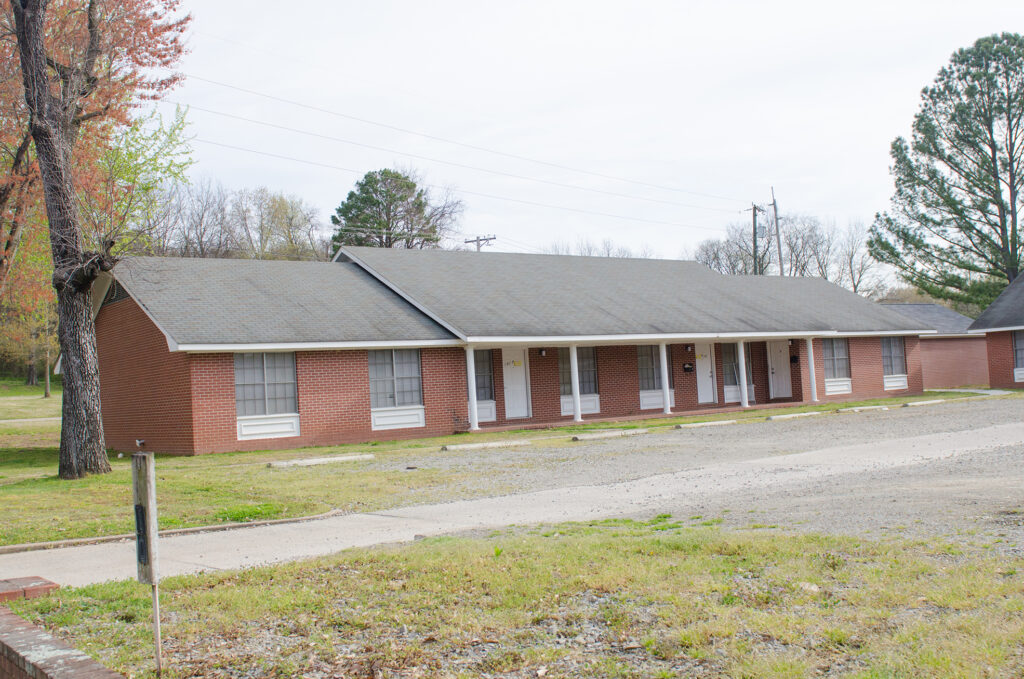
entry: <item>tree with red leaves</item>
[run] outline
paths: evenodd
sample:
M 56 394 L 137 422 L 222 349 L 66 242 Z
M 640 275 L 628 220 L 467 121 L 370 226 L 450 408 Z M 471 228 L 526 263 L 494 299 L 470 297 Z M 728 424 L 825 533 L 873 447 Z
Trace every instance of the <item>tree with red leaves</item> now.
M 87 135 L 98 141 L 129 123 L 140 101 L 156 99 L 179 82 L 180 75 L 170 72 L 184 52 L 183 38 L 192 17 L 179 14 L 179 0 L 10 0 L 24 109 L 11 113 L 11 123 L 21 121 L 31 137 L 12 135 L 9 144 L 27 147 L 10 193 L 30 190 L 34 180 L 42 185 L 49 230 L 64 387 L 59 465 L 59 477 L 69 479 L 109 471 L 101 418 L 98 362 L 91 298 L 94 280 L 115 264 L 111 237 L 89 244 L 83 232 L 78 199 L 78 174 L 96 166 L 75 152 L 102 152 L 103 143 L 79 143 Z M 33 145 L 38 175 L 28 167 Z M 9 123 L 4 112 L 0 127 L 7 128 Z

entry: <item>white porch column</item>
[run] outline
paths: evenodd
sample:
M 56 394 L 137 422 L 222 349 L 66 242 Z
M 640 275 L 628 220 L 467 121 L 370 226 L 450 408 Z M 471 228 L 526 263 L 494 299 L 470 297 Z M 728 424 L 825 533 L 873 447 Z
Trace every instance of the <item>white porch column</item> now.
M 571 388 L 572 396 L 574 422 L 583 422 L 581 408 L 577 349 L 577 345 L 570 345 L 569 349 L 570 365 Z
M 740 341 L 736 344 L 737 348 L 737 354 L 740 394 L 740 403 L 741 407 L 745 408 L 749 407 L 748 384 L 746 366 L 746 353 L 745 342 Z
M 806 341 L 807 352 L 806 350 L 809 373 L 809 387 L 811 394 L 811 399 L 814 403 L 819 401 L 816 386 L 816 379 L 815 362 L 813 342 L 813 338 L 807 338 Z
M 659 343 L 660 372 L 661 386 L 663 401 L 663 410 L 664 414 L 671 414 L 671 408 L 669 372 L 667 343 Z
M 469 421 L 471 431 L 476 431 L 480 429 L 478 419 L 477 390 L 475 370 L 475 350 L 473 346 L 468 345 L 465 347 L 468 390 L 468 399 Z

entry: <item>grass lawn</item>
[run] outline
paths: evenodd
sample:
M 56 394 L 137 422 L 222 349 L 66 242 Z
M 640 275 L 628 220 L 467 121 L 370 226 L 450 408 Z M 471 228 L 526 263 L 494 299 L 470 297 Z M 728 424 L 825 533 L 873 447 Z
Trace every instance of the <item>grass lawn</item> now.
M 33 387 L 25 386 L 22 379 L 8 378 L 0 378 L 0 421 L 10 419 L 53 417 L 59 417 L 61 413 L 61 397 L 62 389 L 60 381 L 54 381 L 51 385 L 51 398 L 43 398 L 44 390 L 43 386 Z
M 999 556 L 984 546 L 962 550 L 939 542 L 872 541 L 756 530 L 729 531 L 695 518 L 677 521 L 665 514 L 645 523 L 619 520 L 506 531 L 484 538 L 436 538 L 401 546 L 349 551 L 318 560 L 251 570 L 167 579 L 162 586 L 165 676 L 378 677 L 811 677 L 1018 677 L 1024 672 L 1024 559 Z M 13 602 L 14 611 L 55 631 L 112 668 L 132 676 L 152 676 L 149 588 L 130 581 L 62 591 L 43 599 Z
M 559 429 L 523 432 L 494 432 L 410 441 L 191 457 L 161 456 L 157 462 L 161 529 L 211 525 L 220 523 L 305 516 L 333 510 L 364 511 L 450 499 L 458 485 L 480 496 L 473 479 L 493 476 L 497 470 L 465 464 L 456 469 L 439 463 L 456 455 L 473 457 L 473 452 L 438 452 L 443 443 L 493 440 L 512 437 L 554 437 L 601 427 L 665 426 L 698 420 L 760 418 L 773 413 L 836 408 L 832 405 L 628 422 L 586 424 Z M 132 533 L 130 458 L 112 458 L 113 473 L 67 482 L 56 477 L 59 422 L 7 423 L 6 405 L 0 400 L 0 507 L 0 545 Z M 374 461 L 282 469 L 267 469 L 267 461 L 372 451 L 378 459 Z M 922 397 L 861 402 L 897 404 L 906 400 L 965 396 L 954 392 L 932 392 Z M 437 455 L 438 466 L 422 465 L 424 455 Z M 415 458 L 415 469 L 405 468 Z

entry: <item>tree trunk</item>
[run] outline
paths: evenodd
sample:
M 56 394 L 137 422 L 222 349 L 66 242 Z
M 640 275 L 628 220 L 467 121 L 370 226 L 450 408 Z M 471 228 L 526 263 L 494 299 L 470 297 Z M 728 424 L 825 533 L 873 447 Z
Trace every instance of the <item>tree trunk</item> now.
M 38 386 L 39 383 L 35 356 L 31 356 L 27 364 L 26 377 L 25 386 Z
M 62 352 L 63 395 L 61 436 L 59 458 L 59 477 L 66 479 L 80 478 L 88 474 L 110 472 L 111 468 L 106 454 L 100 406 L 100 388 L 98 368 L 98 359 L 90 296 L 76 291 L 71 285 L 58 292 L 58 337 Z
M 108 270 L 113 264 L 104 253 L 84 252 L 73 174 L 72 150 L 77 131 L 76 113 L 78 97 L 91 88 L 91 71 L 98 53 L 97 6 L 93 0 L 88 4 L 90 43 L 84 68 L 65 68 L 60 74 L 62 84 L 59 98 L 51 92 L 44 40 L 44 27 L 48 0 L 14 0 L 11 5 L 13 9 L 27 106 L 32 115 L 30 124 L 43 185 L 54 269 L 53 282 L 57 295 L 58 339 L 61 350 L 64 385 L 59 463 L 59 477 L 76 480 L 90 473 L 105 473 L 111 471 L 106 452 L 101 418 L 98 358 L 91 304 L 91 286 L 101 270 Z
M 47 346 L 45 358 L 44 398 L 51 398 L 51 380 L 50 376 L 52 370 L 50 350 Z

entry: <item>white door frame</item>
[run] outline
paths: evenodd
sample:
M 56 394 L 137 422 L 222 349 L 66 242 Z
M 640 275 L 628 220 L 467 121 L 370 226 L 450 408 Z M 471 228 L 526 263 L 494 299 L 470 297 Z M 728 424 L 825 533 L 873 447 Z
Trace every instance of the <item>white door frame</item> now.
M 697 377 L 698 404 L 714 404 L 718 403 L 717 375 L 715 351 L 715 344 L 710 342 L 705 343 L 694 343 L 694 350 L 695 357 L 694 362 L 694 367 Z M 701 346 L 708 346 L 708 359 L 710 364 L 711 394 L 711 400 L 701 401 L 699 395 L 700 389 L 701 373 L 697 356 L 701 353 L 697 348 Z
M 769 399 L 782 398 L 792 398 L 792 378 L 790 365 L 787 359 L 784 366 L 776 366 L 774 362 L 774 355 L 773 348 L 781 345 L 787 349 L 787 355 L 789 345 L 787 340 L 780 340 L 767 342 L 767 347 L 769 374 Z M 775 376 L 778 369 L 780 375 L 785 375 L 786 380 L 789 384 L 789 394 L 780 397 L 775 394 Z
M 516 350 L 522 350 L 523 356 L 525 379 L 526 403 L 526 415 L 521 416 L 509 417 L 508 413 L 507 382 L 505 378 L 504 372 L 506 356 L 505 352 L 507 348 L 501 347 L 502 354 L 503 386 L 503 399 L 505 411 L 505 419 L 519 420 L 532 418 L 532 389 L 530 379 L 529 347 L 510 347 L 507 349 Z

